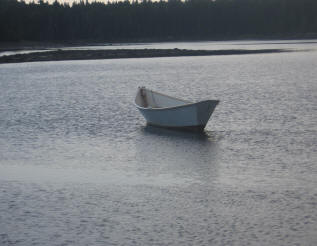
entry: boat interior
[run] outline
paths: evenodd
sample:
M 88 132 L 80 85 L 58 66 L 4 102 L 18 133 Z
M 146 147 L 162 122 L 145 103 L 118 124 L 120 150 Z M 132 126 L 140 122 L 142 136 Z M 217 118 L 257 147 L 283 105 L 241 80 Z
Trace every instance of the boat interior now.
M 175 107 L 185 105 L 191 103 L 191 102 L 180 99 L 179 99 L 172 97 L 159 93 L 153 91 L 145 88 L 146 87 L 140 87 L 138 90 L 137 97 L 136 95 L 135 103 L 139 106 L 145 108 L 162 108 Z

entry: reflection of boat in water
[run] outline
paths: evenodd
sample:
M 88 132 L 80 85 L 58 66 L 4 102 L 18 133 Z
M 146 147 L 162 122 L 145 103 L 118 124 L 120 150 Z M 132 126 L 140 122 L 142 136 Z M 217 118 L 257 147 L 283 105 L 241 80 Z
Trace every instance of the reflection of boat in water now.
M 157 127 L 149 125 L 147 125 L 143 127 L 142 126 L 141 130 L 144 135 L 150 134 L 151 136 L 170 137 L 174 138 L 175 139 L 187 140 L 195 142 L 214 141 L 214 134 L 213 132 L 203 131 L 196 132 L 188 131 L 176 131 L 172 129 L 168 128 Z
M 164 127 L 174 128 L 179 129 L 185 129 L 202 131 L 205 127 L 209 119 L 215 108 L 219 102 L 218 100 L 206 100 L 195 103 L 179 99 L 169 96 L 147 89 L 144 87 L 139 87 L 135 100 L 135 102 L 137 107 L 144 117 L 149 125 Z

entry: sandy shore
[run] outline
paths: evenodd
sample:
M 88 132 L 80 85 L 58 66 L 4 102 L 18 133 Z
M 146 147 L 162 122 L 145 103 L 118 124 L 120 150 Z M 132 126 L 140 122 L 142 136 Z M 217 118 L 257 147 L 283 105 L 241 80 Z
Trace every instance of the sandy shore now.
M 223 55 L 235 55 L 248 54 L 271 53 L 285 52 L 287 50 L 277 49 L 246 50 L 197 50 L 175 49 L 117 49 L 115 50 L 62 50 L 42 52 L 37 52 L 25 54 L 19 54 L 7 56 L 0 57 L 0 63 L 16 63 L 25 62 L 48 61 L 76 60 L 84 60 L 107 59 L 130 58 L 164 57 L 191 56 L 200 56 Z

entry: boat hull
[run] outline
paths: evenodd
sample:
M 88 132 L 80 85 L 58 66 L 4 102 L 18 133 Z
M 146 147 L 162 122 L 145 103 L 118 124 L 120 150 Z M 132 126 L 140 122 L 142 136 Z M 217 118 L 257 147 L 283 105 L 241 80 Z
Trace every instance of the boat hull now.
M 181 106 L 166 108 L 149 108 L 137 107 L 146 120 L 149 125 L 186 130 L 202 131 L 205 127 L 210 117 L 213 112 L 219 101 L 217 100 L 207 100 L 196 103 L 186 104 Z

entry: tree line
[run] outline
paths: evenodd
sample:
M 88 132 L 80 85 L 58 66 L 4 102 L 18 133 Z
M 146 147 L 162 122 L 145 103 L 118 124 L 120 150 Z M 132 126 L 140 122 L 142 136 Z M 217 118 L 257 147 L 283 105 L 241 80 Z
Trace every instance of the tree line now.
M 70 5 L 56 1 L 51 4 L 42 0 L 30 3 L 14 0 L 0 0 L 0 42 L 25 40 L 32 41 L 52 41 L 56 42 L 73 41 L 135 41 L 213 39 L 219 39 L 249 37 L 270 37 L 274 36 L 287 37 L 294 35 L 317 34 L 317 0 L 185 0 L 151 1 L 147 0 L 139 1 L 108 2 L 108 3 L 81 1 Z

